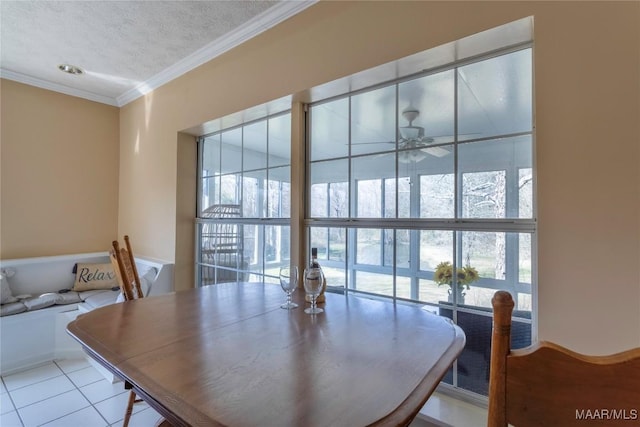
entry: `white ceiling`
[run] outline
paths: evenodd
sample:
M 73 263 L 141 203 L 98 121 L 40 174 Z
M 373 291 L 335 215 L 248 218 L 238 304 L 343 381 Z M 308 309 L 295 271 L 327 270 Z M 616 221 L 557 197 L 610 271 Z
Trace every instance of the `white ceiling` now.
M 270 28 L 313 4 L 317 0 L 253 1 L 246 0 L 224 1 L 66 1 L 24 0 L 16 1 L 0 0 L 0 77 L 116 106 L 122 106 Z M 61 72 L 57 66 L 67 63 L 84 69 L 84 74 L 75 76 Z

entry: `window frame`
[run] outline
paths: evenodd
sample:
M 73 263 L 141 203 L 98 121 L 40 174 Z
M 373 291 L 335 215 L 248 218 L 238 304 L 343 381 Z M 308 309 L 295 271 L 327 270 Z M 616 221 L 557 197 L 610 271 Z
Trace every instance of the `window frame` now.
M 507 282 L 516 294 L 514 299 L 518 305 L 518 294 L 528 294 L 531 317 L 517 319 L 522 323 L 531 325 L 531 337 L 535 340 L 535 324 L 537 304 L 537 218 L 535 140 L 535 109 L 533 63 L 533 42 L 527 42 L 426 71 L 308 104 L 306 117 L 305 206 L 304 226 L 308 244 L 308 252 L 313 245 L 312 234 L 317 230 L 326 234 L 327 250 L 324 254 L 319 251 L 319 263 L 327 269 L 344 269 L 344 285 L 334 286 L 328 281 L 330 291 L 344 293 L 350 292 L 374 298 L 388 299 L 395 302 L 417 304 L 437 310 L 440 305 L 419 301 L 420 279 L 433 280 L 434 271 L 420 269 L 420 231 L 439 230 L 451 232 L 453 236 L 453 269 L 462 266 L 463 235 L 468 232 L 491 233 L 504 233 L 504 279 L 482 277 L 482 288 L 503 289 Z M 366 179 L 379 179 L 382 192 L 379 218 L 358 217 L 358 179 L 353 169 L 353 160 L 370 154 L 351 154 L 351 132 L 349 132 L 349 148 L 346 155 L 333 158 L 321 157 L 317 160 L 312 159 L 311 118 L 313 107 L 346 98 L 349 111 L 348 128 L 352 127 L 350 98 L 359 94 L 391 85 L 396 85 L 395 128 L 398 129 L 399 105 L 398 86 L 404 82 L 450 69 L 454 71 L 454 142 L 439 144 L 453 147 L 454 213 L 452 218 L 440 218 L 400 217 L 399 196 L 401 175 L 396 155 L 395 176 L 382 175 Z M 462 139 L 458 138 L 458 68 L 474 63 L 517 52 L 529 49 L 531 57 L 531 128 L 526 131 Z M 518 143 L 515 138 L 526 138 L 531 150 L 530 165 L 514 164 L 509 168 L 491 170 L 504 171 L 505 184 L 504 218 L 480 218 L 464 217 L 462 212 L 463 188 L 463 174 L 475 172 L 460 168 L 459 156 L 461 147 L 484 142 L 503 140 L 513 138 L 513 144 Z M 313 164 L 346 160 L 349 208 L 348 216 L 338 218 L 329 216 L 323 217 L 311 215 L 313 187 Z M 395 243 L 397 233 L 408 231 L 410 236 L 410 267 L 399 266 L 397 260 L 397 245 L 393 244 L 392 265 L 386 265 L 384 255 L 385 245 L 381 243 L 380 265 L 362 264 L 358 262 L 356 233 L 363 229 L 378 229 L 382 235 L 392 232 Z M 384 294 L 356 289 L 352 279 L 358 272 L 387 274 L 392 282 L 392 293 Z M 518 211 L 520 204 L 519 182 L 522 169 L 531 169 L 531 217 L 523 218 L 506 216 Z M 521 281 L 519 258 L 520 236 L 528 236 L 531 253 L 529 283 Z M 335 261 L 329 256 L 332 230 L 343 230 L 346 260 Z M 385 181 L 395 179 L 394 218 L 385 217 Z M 421 176 L 418 172 L 415 177 L 417 190 L 410 193 L 410 215 L 422 208 L 416 202 L 420 195 Z M 491 317 L 491 313 L 469 307 L 461 307 L 454 301 L 452 310 L 454 322 L 459 312 Z M 409 278 L 411 285 L 409 298 L 399 295 L 398 278 Z M 453 367 L 453 386 L 458 387 L 457 367 Z M 395 145 L 388 153 L 401 152 Z M 315 212 L 323 210 L 314 205 Z M 468 392 L 456 388 L 456 392 Z
M 223 270 L 236 275 L 237 278 L 255 276 L 268 283 L 277 283 L 278 279 L 277 267 L 289 262 L 289 257 L 281 257 L 281 251 L 276 251 L 276 258 L 271 260 L 266 243 L 268 239 L 266 235 L 269 227 L 276 227 L 278 239 L 277 246 L 281 247 L 285 235 L 284 228 L 288 228 L 289 244 L 291 235 L 290 228 L 291 220 L 290 216 L 273 217 L 270 204 L 270 186 L 274 184 L 281 189 L 285 184 L 289 184 L 289 198 L 291 198 L 291 156 L 287 164 L 278 163 L 271 166 L 270 136 L 269 125 L 271 119 L 291 114 L 291 109 L 268 115 L 250 121 L 202 135 L 197 138 L 197 188 L 195 230 L 195 287 L 204 286 L 202 268 L 205 267 L 214 269 L 214 283 L 217 283 L 217 270 Z M 243 240 L 246 227 L 255 227 L 253 247 L 243 247 L 242 257 L 251 252 L 250 258 L 256 261 L 244 266 L 238 264 L 234 267 L 223 266 L 204 262 L 201 250 L 203 245 L 202 230 L 207 225 L 222 225 L 231 224 L 242 230 Z M 240 129 L 242 141 L 240 148 L 240 171 L 220 173 L 204 176 L 204 146 L 206 139 Z M 235 202 L 240 204 L 242 216 L 233 218 L 209 218 L 203 216 L 203 201 L 204 191 L 210 184 L 204 180 L 211 177 L 216 177 L 220 187 L 223 177 L 232 177 L 235 181 Z M 265 129 L 266 147 L 264 168 L 249 168 L 245 170 L 244 151 L 244 128 L 266 121 Z M 256 193 L 260 199 L 257 207 L 258 213 L 255 217 L 244 217 L 243 197 L 246 179 L 255 179 L 258 188 Z M 273 169 L 289 168 L 289 182 L 272 178 Z M 282 205 L 283 195 L 281 191 L 277 198 L 279 202 L 276 210 L 280 213 L 285 212 Z M 222 204 L 222 192 L 218 190 L 217 198 L 219 203 L 208 203 L 210 205 Z M 264 179 L 259 179 L 250 174 L 264 171 Z M 223 142 L 220 140 L 218 150 L 221 157 L 223 150 Z M 290 256 L 290 250 L 284 253 Z
M 533 187 L 535 189 L 536 174 L 534 98 L 532 103 L 531 131 L 511 133 L 471 139 L 458 140 L 457 131 L 458 99 L 457 90 L 457 68 L 521 51 L 530 50 L 533 57 L 533 43 L 529 41 L 476 56 L 432 69 L 336 96 L 308 104 L 306 110 L 306 152 L 311 153 L 311 135 L 309 115 L 309 109 L 315 106 L 355 96 L 391 85 L 396 85 L 396 119 L 398 115 L 398 85 L 404 82 L 454 69 L 455 100 L 454 117 L 454 165 L 453 169 L 455 192 L 453 218 L 388 218 L 384 217 L 385 206 L 383 195 L 382 218 L 360 218 L 351 214 L 357 211 L 357 194 L 353 197 L 354 185 L 348 185 L 349 213 L 347 217 L 315 217 L 311 215 L 311 164 L 344 160 L 348 162 L 348 178 L 346 184 L 353 182 L 357 183 L 357 179 L 353 178 L 351 160 L 370 155 L 366 154 L 351 155 L 350 149 L 346 156 L 311 160 L 308 154 L 305 163 L 306 188 L 304 225 L 307 232 L 311 227 L 341 228 L 369 228 L 423 230 L 474 231 L 491 231 L 509 233 L 527 233 L 535 236 L 536 230 L 537 204 L 535 190 L 532 195 L 532 218 L 467 218 L 460 216 L 462 192 L 460 176 L 471 171 L 460 172 L 458 161 L 459 147 L 466 144 L 525 136 L 531 136 L 532 163 L 531 163 Z M 400 176 L 396 160 L 396 176 L 377 177 L 382 180 L 391 179 L 398 181 L 405 176 Z M 512 172 L 517 176 L 523 166 L 514 165 L 513 170 L 504 173 Z M 535 253 L 535 239 L 532 237 L 532 258 Z M 506 204 L 511 202 L 517 204 L 517 198 L 507 198 Z M 396 148 L 386 151 L 391 153 L 396 152 Z M 397 197 L 395 211 L 398 216 Z M 400 190 L 396 181 L 396 193 Z M 327 258 L 324 262 L 333 262 Z M 532 288 L 535 281 L 532 276 Z M 532 77 L 532 91 L 534 82 Z M 420 185 L 419 178 L 416 184 Z M 384 193 L 384 183 L 382 187 Z

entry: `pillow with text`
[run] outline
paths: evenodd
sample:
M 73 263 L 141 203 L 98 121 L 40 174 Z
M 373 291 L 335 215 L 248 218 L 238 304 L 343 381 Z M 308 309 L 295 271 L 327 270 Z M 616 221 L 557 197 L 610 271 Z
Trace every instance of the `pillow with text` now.
M 119 286 L 113 267 L 111 263 L 78 263 L 77 265 L 75 282 L 72 290 L 78 292 L 90 290 L 105 289 L 111 289 Z

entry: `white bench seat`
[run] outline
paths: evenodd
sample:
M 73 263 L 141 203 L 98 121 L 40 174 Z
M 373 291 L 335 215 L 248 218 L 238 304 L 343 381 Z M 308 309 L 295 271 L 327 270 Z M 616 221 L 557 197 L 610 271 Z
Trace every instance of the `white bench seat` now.
M 79 292 L 79 302 L 65 304 L 58 302 L 44 308 L 38 308 L 40 303 L 49 304 L 51 298 L 64 298 L 73 299 L 72 292 L 57 294 L 62 289 L 71 289 L 75 279 L 73 268 L 76 263 L 110 263 L 107 252 L 46 257 L 0 260 L 0 269 L 10 269 L 14 274 L 8 278 L 13 295 L 29 294 L 33 297 L 21 303 L 31 304 L 31 308 L 19 313 L 0 317 L 0 374 L 5 375 L 32 367 L 52 360 L 84 356 L 80 345 L 67 334 L 66 325 L 80 314 L 108 304 L 116 303 L 120 291 L 104 290 Z M 148 282 L 147 295 L 157 295 L 173 291 L 173 264 L 140 257 L 136 257 L 136 265 L 144 282 Z M 13 303 L 3 305 L 2 311 L 8 310 Z

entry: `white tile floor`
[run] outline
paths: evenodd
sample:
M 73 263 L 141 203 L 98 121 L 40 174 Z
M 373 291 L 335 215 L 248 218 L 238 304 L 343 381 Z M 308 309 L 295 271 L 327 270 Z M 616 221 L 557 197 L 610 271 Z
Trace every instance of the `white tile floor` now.
M 33 427 L 37 426 L 58 427 L 112 427 L 121 426 L 129 392 L 125 390 L 122 382 L 112 384 L 108 381 L 84 359 L 58 360 L 36 368 L 1 377 L 0 404 L 0 427 Z M 135 404 L 134 413 L 129 423 L 131 427 L 153 426 L 161 417 L 144 402 Z
M 1 377 L 0 386 L 0 427 L 30 427 L 34 426 L 59 427 L 121 427 L 129 392 L 125 390 L 122 382 L 113 384 L 108 381 L 84 359 L 59 360 L 25 371 Z M 449 400 L 458 402 L 451 398 L 434 396 L 424 408 L 426 414 L 439 419 L 447 419 L 453 423 L 441 422 L 433 423 L 421 414 L 410 426 L 415 427 L 444 426 L 483 426 L 486 419 L 486 410 L 474 407 L 472 411 L 459 409 L 466 403 L 446 404 Z M 161 416 L 145 403 L 136 403 L 129 425 L 133 427 L 154 426 Z

